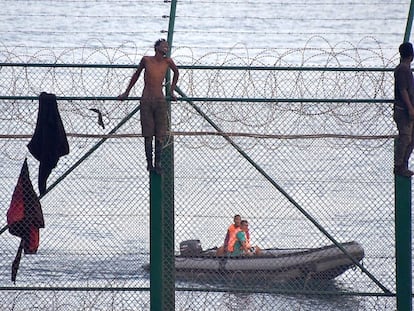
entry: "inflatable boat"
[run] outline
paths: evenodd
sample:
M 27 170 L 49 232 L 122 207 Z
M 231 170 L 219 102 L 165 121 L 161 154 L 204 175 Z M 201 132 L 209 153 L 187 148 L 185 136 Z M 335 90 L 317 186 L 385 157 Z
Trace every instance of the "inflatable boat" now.
M 216 256 L 216 249 L 211 249 L 203 251 L 199 240 L 188 240 L 180 243 L 180 254 L 175 257 L 176 277 L 195 280 L 206 279 L 214 280 L 215 279 L 251 279 L 261 280 L 270 278 L 272 281 L 281 282 L 300 280 L 330 280 L 335 278 L 356 265 L 355 263 L 361 261 L 364 257 L 364 251 L 362 247 L 359 243 L 353 241 L 340 244 L 341 248 L 334 244 L 317 248 L 285 249 L 265 249 L 259 255 L 235 257 L 221 256 Z

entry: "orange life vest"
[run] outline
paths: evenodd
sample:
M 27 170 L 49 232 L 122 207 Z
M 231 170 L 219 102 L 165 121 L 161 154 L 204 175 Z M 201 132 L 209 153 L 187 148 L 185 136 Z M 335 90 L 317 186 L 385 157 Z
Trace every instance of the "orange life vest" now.
M 233 252 L 234 250 L 234 246 L 235 244 L 237 239 L 236 236 L 239 231 L 241 231 L 240 227 L 235 227 L 235 225 L 233 224 L 229 226 L 228 231 L 229 235 L 229 239 L 227 248 L 228 252 Z

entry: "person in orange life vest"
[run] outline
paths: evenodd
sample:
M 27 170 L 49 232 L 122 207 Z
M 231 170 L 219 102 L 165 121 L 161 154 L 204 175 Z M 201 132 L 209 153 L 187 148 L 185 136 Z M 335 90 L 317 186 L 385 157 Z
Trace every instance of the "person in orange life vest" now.
M 238 215 L 235 215 L 233 219 L 234 223 L 229 226 L 226 235 L 224 242 L 224 245 L 218 248 L 216 254 L 217 256 L 221 256 L 228 252 L 232 252 L 234 247 L 234 243 L 236 242 L 236 235 L 239 230 L 240 230 L 241 216 L 237 214 Z M 248 231 L 247 234 L 249 234 Z
M 252 247 L 250 243 L 250 237 L 247 236 L 248 228 L 248 223 L 246 220 L 242 220 L 240 224 L 240 230 L 237 232 L 236 237 L 236 242 L 235 242 L 233 251 L 229 253 L 231 257 L 245 255 L 252 256 L 250 255 L 260 254 L 261 250 L 260 248 L 256 246 Z

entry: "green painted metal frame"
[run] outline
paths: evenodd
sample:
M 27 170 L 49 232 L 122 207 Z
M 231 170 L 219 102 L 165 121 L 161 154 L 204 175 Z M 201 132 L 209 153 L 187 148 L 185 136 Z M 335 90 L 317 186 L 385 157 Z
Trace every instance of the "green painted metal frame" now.
M 159 175 L 154 172 L 150 172 L 150 252 L 150 295 L 151 311 L 171 310 L 175 310 L 175 262 L 174 245 L 175 241 L 174 234 L 174 143 L 172 135 L 165 144 L 162 155 L 163 174 Z M 170 47 L 167 56 L 170 57 L 173 38 L 176 8 L 177 0 L 171 0 L 168 35 L 167 40 Z M 167 99 L 171 98 L 171 74 L 168 70 L 166 77 L 167 82 L 165 88 Z M 169 130 L 171 130 L 171 101 L 168 100 L 168 113 L 170 121 L 168 125 Z
M 395 175 L 394 183 L 395 187 L 395 243 L 396 265 L 396 287 L 397 309 L 399 311 L 412 311 L 412 248 L 411 243 L 412 239 L 411 210 L 411 201 L 412 196 L 411 191 L 411 178 Z
M 402 311 L 412 311 L 412 269 L 411 242 L 412 238 L 411 229 L 411 201 L 412 197 L 411 192 L 411 178 L 395 175 L 395 221 L 396 261 L 396 284 L 397 306 L 397 310 Z
M 175 303 L 174 230 L 174 147 L 173 140 L 169 140 L 163 154 L 162 162 L 165 169 L 163 176 L 151 172 L 150 177 L 150 243 L 151 271 L 150 278 L 151 310 L 165 310 L 174 309 Z M 396 269 L 397 307 L 398 311 L 412 310 L 412 278 L 411 233 L 411 178 L 395 176 L 395 215 L 396 237 Z M 172 48 L 177 0 L 172 0 L 170 10 L 170 21 L 167 40 Z M 404 39 L 405 42 L 409 41 L 412 27 L 414 3 L 411 1 Z M 166 83 L 166 98 L 171 98 L 170 84 Z M 214 99 L 186 98 L 185 101 L 200 100 L 214 101 Z M 251 97 L 229 100 L 232 101 L 252 101 Z M 240 70 L 244 68 L 228 67 L 230 68 L 218 68 L 224 70 Z M 165 80 L 171 81 L 169 71 Z M 384 69 L 372 68 L 373 72 L 379 70 L 384 71 Z M 260 68 L 249 68 L 245 70 L 260 70 Z M 169 112 L 171 116 L 171 102 L 169 102 Z M 298 99 L 284 100 L 279 101 L 298 101 Z M 390 294 L 386 289 L 385 296 Z M 228 101 L 221 98 L 215 100 Z M 283 68 L 273 68 L 278 71 Z M 45 66 L 52 67 L 48 64 L 42 64 Z M 110 97 L 102 99 L 115 99 Z M 312 102 L 318 101 L 312 98 Z M 355 71 L 354 67 L 349 69 Z M 132 114 L 138 111 L 139 107 Z M 95 67 L 101 65 L 91 65 Z M 339 69 L 343 71 L 344 67 Z M 60 65 L 54 64 L 55 67 Z M 23 64 L 15 64 L 20 66 Z M 66 67 L 69 65 L 61 65 Z M 55 185 L 52 185 L 49 190 Z
M 164 280 L 162 263 L 163 253 L 163 248 L 162 241 L 163 237 L 162 226 L 162 203 L 163 199 L 162 182 L 162 177 L 154 172 L 150 172 L 150 303 L 152 311 L 159 310 L 164 310 L 164 300 L 162 299 L 163 293 L 163 278 Z
M 412 195 L 411 178 L 395 175 L 395 235 L 396 271 L 396 288 L 397 310 L 402 311 L 412 311 L 412 299 L 413 295 L 412 288 L 412 227 L 411 223 L 412 205 Z M 408 42 L 410 38 L 413 20 L 414 1 L 411 0 L 404 37 L 404 42 Z

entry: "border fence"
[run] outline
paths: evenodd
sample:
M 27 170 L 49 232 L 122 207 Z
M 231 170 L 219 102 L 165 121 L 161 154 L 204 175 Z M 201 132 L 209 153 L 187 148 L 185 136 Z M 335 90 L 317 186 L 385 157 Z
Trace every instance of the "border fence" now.
M 259 64 L 179 65 L 180 76 L 177 102 L 169 102 L 170 128 L 163 155 L 164 173 L 160 176 L 146 171 L 139 115 L 139 93 L 142 81 L 138 81 L 128 101 L 118 102 L 117 95 L 124 87 L 135 66 L 40 63 L 0 63 L 1 112 L 0 133 L 2 184 L 0 198 L 5 216 L 18 187 L 17 181 L 26 158 L 34 191 L 38 192 L 39 163 L 26 149 L 37 123 L 38 95 L 43 91 L 56 94 L 59 112 L 63 122 L 70 148 L 69 154 L 61 157 L 47 180 L 46 194 L 39 196 L 45 224 L 40 230 L 40 245 L 36 254 L 22 254 L 15 284 L 10 281 L 12 266 L 21 245 L 19 238 L 8 233 L 6 225 L 1 231 L 0 306 L 2 310 L 185 310 L 307 310 L 411 310 L 411 180 L 393 176 L 393 152 L 396 130 L 392 118 L 393 78 L 392 71 L 398 60 L 393 58 L 383 67 L 344 67 L 264 66 Z M 256 261 L 255 257 L 230 259 L 213 254 L 222 244 L 228 227 L 237 213 L 249 222 L 251 243 L 262 249 L 270 263 L 260 263 L 251 271 L 240 268 L 241 263 Z M 180 255 L 180 242 L 200 241 L 202 252 L 188 258 Z M 361 259 L 347 248 L 348 243 L 362 249 Z M 170 14 L 169 43 L 174 32 L 174 14 Z M 273 265 L 276 260 L 280 266 L 273 271 L 264 268 L 265 264 Z M 306 257 L 308 264 L 296 263 Z M 166 94 L 170 93 L 167 75 Z M 212 269 L 193 268 L 211 265 Z M 102 113 L 100 123 L 96 111 Z M 230 262 L 235 262 L 233 271 Z
M 58 94 L 58 105 L 70 145 L 70 153 L 60 159 L 48 180 L 48 192 L 41 200 L 45 222 L 38 254 L 23 256 L 15 287 L 8 277 L 19 241 L 4 232 L 2 238 L 2 310 L 12 310 L 36 307 L 40 309 L 82 309 L 149 310 L 151 292 L 153 305 L 163 300 L 165 309 L 189 310 L 234 309 L 242 302 L 247 309 L 354 310 L 388 310 L 396 306 L 394 209 L 393 142 L 395 136 L 391 103 L 393 78 L 391 69 L 311 68 L 194 67 L 180 66 L 180 101 L 171 103 L 171 129 L 167 145 L 173 147 L 173 161 L 164 158 L 165 173 L 161 179 L 155 175 L 150 179 L 146 170 L 139 120 L 139 97 L 134 95 L 126 102 L 117 101 L 112 90 L 121 88 L 132 68 L 119 66 L 30 65 L 2 64 L 2 85 L 13 89 L 13 95 L 2 97 L 2 155 L 4 188 L 1 194 L 3 206 L 8 206 L 23 159 L 27 156 L 31 179 L 36 190 L 38 162 L 25 150 L 36 123 L 37 96 L 21 95 L 45 90 Z M 223 279 L 214 274 L 193 273 L 184 277 L 168 270 L 151 273 L 144 267 L 152 260 L 158 268 L 169 269 L 168 254 L 179 254 L 179 243 L 185 240 L 199 239 L 204 250 L 220 246 L 234 214 L 241 214 L 251 225 L 252 242 L 264 249 L 299 249 L 316 248 L 338 242 L 356 241 L 363 247 L 365 255 L 361 264 L 330 281 L 284 282 L 258 274 L 246 281 L 237 277 L 240 271 Z M 104 129 L 97 121 L 97 115 L 90 108 L 102 110 Z M 81 95 L 100 87 L 102 91 L 99 97 Z M 162 291 L 150 292 L 153 284 L 160 284 Z M 158 214 L 150 206 L 160 206 Z

